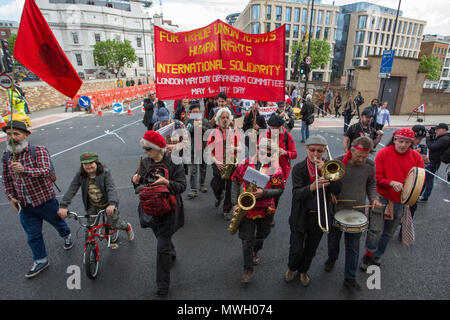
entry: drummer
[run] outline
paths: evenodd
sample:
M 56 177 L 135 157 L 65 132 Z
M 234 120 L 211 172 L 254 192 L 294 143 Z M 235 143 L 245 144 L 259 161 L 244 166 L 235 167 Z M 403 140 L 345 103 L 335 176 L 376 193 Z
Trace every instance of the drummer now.
M 367 234 L 366 245 L 366 251 L 359 268 L 365 272 L 370 265 L 376 265 L 380 266 L 380 260 L 383 255 L 392 236 L 401 221 L 405 211 L 408 216 L 410 216 L 409 206 L 401 204 L 401 192 L 403 188 L 403 184 L 411 168 L 416 167 L 424 168 L 424 163 L 422 158 L 419 153 L 413 151 L 412 146 L 415 135 L 414 131 L 409 128 L 403 128 L 394 132 L 391 140 L 389 144 L 378 152 L 375 159 L 376 171 L 376 179 L 377 191 L 380 196 L 380 202 L 386 206 L 381 210 L 374 209 L 370 218 L 369 230 Z M 407 241 L 412 240 L 403 238 L 403 242 L 408 245 Z M 403 222 L 403 228 L 408 228 Z
M 373 149 L 373 141 L 369 137 L 361 136 L 353 141 L 350 150 L 344 155 L 335 159 L 342 161 L 345 166 L 345 173 L 341 181 L 342 185 L 341 194 L 332 197 L 333 201 L 336 205 L 337 212 L 344 209 L 360 211 L 363 218 L 365 208 L 361 208 L 353 209 L 354 206 L 362 206 L 366 204 L 366 196 L 373 207 L 380 207 L 383 205 L 379 202 L 376 189 L 375 170 L 375 165 L 374 161 L 367 159 L 371 150 Z M 361 232 L 353 233 L 345 233 L 344 237 L 345 241 L 345 261 L 344 284 L 345 288 L 360 290 L 361 288 L 356 279 L 356 273 L 358 266 L 360 244 Z M 339 254 L 340 240 L 342 236 L 342 231 L 335 226 L 332 226 L 328 235 L 328 258 L 325 263 L 325 271 L 330 272 L 333 268 Z

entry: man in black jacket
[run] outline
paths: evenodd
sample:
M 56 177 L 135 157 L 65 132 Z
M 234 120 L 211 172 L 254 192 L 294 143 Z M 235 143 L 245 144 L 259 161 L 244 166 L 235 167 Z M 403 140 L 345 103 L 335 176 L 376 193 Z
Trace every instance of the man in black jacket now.
M 301 142 L 304 143 L 309 137 L 309 127 L 314 121 L 314 105 L 311 101 L 312 97 L 309 93 L 306 97 L 306 101 L 303 105 L 300 114 L 302 117 L 302 123 L 301 134 L 302 138 Z
M 448 125 L 444 123 L 440 123 L 435 129 L 436 133 L 436 137 L 430 137 L 429 133 L 427 133 L 426 142 L 429 152 L 429 158 L 430 162 L 426 165 L 425 169 L 429 171 L 429 172 L 426 172 L 426 176 L 425 183 L 421 196 L 419 198 L 419 202 L 426 202 L 431 194 L 433 187 L 434 181 L 434 177 L 431 173 L 435 174 L 439 168 L 441 163 L 441 156 L 442 152 L 448 148 L 450 143 L 450 136 L 448 133 Z
M 161 107 L 165 107 L 165 103 L 163 101 L 159 101 L 157 97 L 156 96 L 156 92 L 152 91 L 149 94 L 148 98 L 147 98 L 143 100 L 143 104 L 145 111 L 144 117 L 143 119 L 143 123 L 147 128 L 147 130 L 152 130 L 154 123 L 158 122 L 158 116 L 157 118 L 158 110 Z
M 291 214 L 289 218 L 290 230 L 291 229 L 288 268 L 285 274 L 285 281 L 290 282 L 295 278 L 295 272 L 298 272 L 300 280 L 303 286 L 309 286 L 310 279 L 307 273 L 323 234 L 323 232 L 318 224 L 318 214 L 320 214 L 322 226 L 326 228 L 325 224 L 325 215 L 323 187 L 325 187 L 326 199 L 328 218 L 328 225 L 331 226 L 331 194 L 338 195 L 341 190 L 341 181 L 331 181 L 319 176 L 324 163 L 322 157 L 326 149 L 327 143 L 324 137 L 317 135 L 313 135 L 306 142 L 307 159 L 295 165 L 292 171 L 292 181 L 293 185 Z M 319 192 L 319 200 L 317 200 L 317 192 Z M 320 202 L 320 209 L 317 207 Z

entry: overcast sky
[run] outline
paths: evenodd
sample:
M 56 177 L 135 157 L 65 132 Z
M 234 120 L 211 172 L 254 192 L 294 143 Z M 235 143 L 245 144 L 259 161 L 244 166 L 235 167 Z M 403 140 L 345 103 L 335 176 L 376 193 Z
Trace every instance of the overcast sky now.
M 218 19 L 225 21 L 225 18 L 228 14 L 243 11 L 248 1 L 244 0 L 162 0 L 162 11 L 165 19 L 170 19 L 174 24 L 178 24 L 182 30 L 188 30 L 203 27 Z M 402 0 L 401 9 L 404 17 L 419 19 L 427 21 L 424 33 L 435 34 L 450 35 L 450 0 Z M 0 20 L 12 20 L 19 21 L 24 1 L 26 0 L 0 0 Z M 366 1 L 396 9 L 398 6 L 398 0 L 368 0 Z M 331 4 L 340 5 L 359 2 L 355 0 L 322 0 L 322 4 Z M 154 0 L 154 5 L 153 12 L 160 13 L 159 0 Z

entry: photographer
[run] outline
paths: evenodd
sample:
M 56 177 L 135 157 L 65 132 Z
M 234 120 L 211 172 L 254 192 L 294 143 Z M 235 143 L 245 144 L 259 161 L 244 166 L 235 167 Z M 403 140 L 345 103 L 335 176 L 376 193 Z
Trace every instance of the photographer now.
M 450 141 L 450 136 L 448 133 L 448 125 L 444 123 L 440 123 L 434 128 L 432 128 L 427 132 L 426 143 L 429 150 L 429 155 L 430 163 L 427 164 L 425 168 L 430 172 L 426 173 L 426 178 L 424 188 L 420 197 L 418 201 L 423 202 L 427 201 L 430 195 L 433 188 L 434 177 L 431 173 L 435 174 L 439 168 L 441 163 L 441 154 L 449 147 Z

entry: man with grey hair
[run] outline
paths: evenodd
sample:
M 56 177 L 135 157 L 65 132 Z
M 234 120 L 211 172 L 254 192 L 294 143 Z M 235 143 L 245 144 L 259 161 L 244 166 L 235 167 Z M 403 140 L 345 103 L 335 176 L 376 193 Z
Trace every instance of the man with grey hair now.
M 288 268 L 285 274 L 285 282 L 292 282 L 298 271 L 301 284 L 304 286 L 309 286 L 310 279 L 307 273 L 309 269 L 323 234 L 323 232 L 318 224 L 318 216 L 319 214 L 323 225 L 325 220 L 325 210 L 323 206 L 326 202 L 328 216 L 331 212 L 331 195 L 338 195 L 341 191 L 341 181 L 331 181 L 320 176 L 321 169 L 323 168 L 324 162 L 322 158 L 327 146 L 325 138 L 319 135 L 313 135 L 306 140 L 305 147 L 307 154 L 307 158 L 303 161 L 295 165 L 292 171 L 292 185 L 293 183 L 291 213 L 289 218 L 290 230 L 291 230 Z M 331 216 L 328 217 L 328 221 L 331 221 Z M 317 205 L 320 204 L 320 210 Z M 321 191 L 325 188 L 325 192 Z
M 33 265 L 25 277 L 33 278 L 49 266 L 48 259 L 42 232 L 43 221 L 50 223 L 64 240 L 63 249 L 67 250 L 73 247 L 73 241 L 70 230 L 66 223 L 58 216 L 57 212 L 59 207 L 52 184 L 50 155 L 45 146 L 33 145 L 26 140 L 31 133 L 23 122 L 13 120 L 8 126 L 1 128 L 7 135 L 7 149 L 3 155 L 3 181 L 7 197 L 12 207 L 19 215 L 21 223 L 27 235 L 29 246 L 33 254 Z

